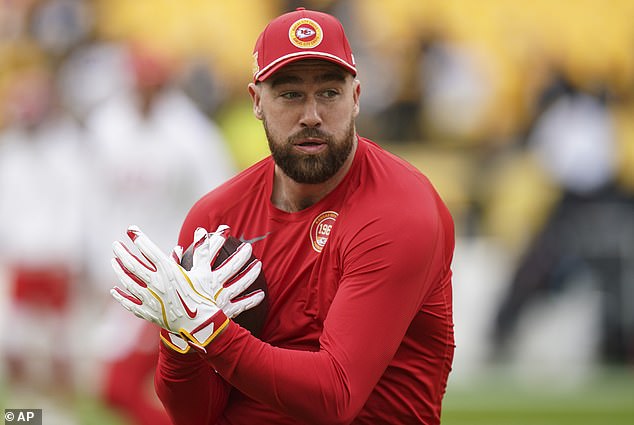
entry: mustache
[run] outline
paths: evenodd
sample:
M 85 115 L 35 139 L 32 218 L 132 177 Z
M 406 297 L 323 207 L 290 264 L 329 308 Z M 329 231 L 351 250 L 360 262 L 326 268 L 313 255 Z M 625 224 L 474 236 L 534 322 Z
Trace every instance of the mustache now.
M 305 128 L 296 133 L 292 135 L 288 138 L 288 142 L 293 143 L 300 140 L 307 138 L 316 138 L 320 139 L 324 141 L 328 144 L 331 144 L 332 136 L 325 132 L 317 128 L 312 127 L 310 128 Z

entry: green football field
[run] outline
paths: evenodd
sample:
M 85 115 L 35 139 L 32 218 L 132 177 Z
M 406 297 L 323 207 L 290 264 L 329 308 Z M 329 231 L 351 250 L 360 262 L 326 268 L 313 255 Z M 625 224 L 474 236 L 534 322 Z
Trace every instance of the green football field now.
M 603 371 L 592 379 L 586 379 L 582 385 L 563 385 L 556 375 L 547 382 L 518 383 L 502 375 L 497 374 L 473 381 L 468 384 L 450 382 L 444 401 L 442 425 L 628 425 L 634 424 L 634 368 Z M 129 425 L 121 416 L 108 410 L 98 401 L 86 395 L 70 400 L 66 399 L 62 406 L 52 407 L 59 403 L 53 400 L 44 404 L 29 402 L 25 405 L 14 398 L 11 389 L 5 386 L 0 393 L 0 407 L 8 408 L 21 407 L 44 407 L 44 424 L 66 423 L 64 420 L 46 421 L 53 418 L 53 410 L 61 409 L 74 419 L 73 423 L 84 425 Z
M 502 377 L 483 379 L 478 382 L 467 385 L 449 385 L 444 402 L 442 421 L 443 425 L 597 425 L 634 425 L 634 368 L 613 370 L 603 373 L 578 385 L 562 385 L 554 375 L 549 381 L 541 384 L 533 383 L 526 385 L 514 384 Z

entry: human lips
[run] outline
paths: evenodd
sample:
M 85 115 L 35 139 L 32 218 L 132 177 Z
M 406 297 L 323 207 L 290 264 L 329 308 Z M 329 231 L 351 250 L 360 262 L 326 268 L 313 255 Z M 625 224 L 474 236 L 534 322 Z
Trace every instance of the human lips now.
M 327 148 L 327 143 L 324 139 L 310 137 L 308 138 L 303 138 L 296 140 L 293 144 L 296 149 L 303 152 L 308 153 L 317 153 Z

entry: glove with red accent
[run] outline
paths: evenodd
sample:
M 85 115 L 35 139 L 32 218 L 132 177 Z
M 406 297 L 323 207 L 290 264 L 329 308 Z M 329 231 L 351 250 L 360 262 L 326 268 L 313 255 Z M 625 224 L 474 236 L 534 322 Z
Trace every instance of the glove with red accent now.
M 220 286 L 214 286 L 213 280 L 206 276 L 213 264 L 221 263 L 226 260 L 224 255 L 219 254 L 222 248 L 218 248 L 218 244 L 225 244 L 225 240 L 216 239 L 210 240 L 210 234 L 203 228 L 197 228 L 194 234 L 194 239 L 190 261 L 189 274 L 201 275 L 201 279 L 192 279 L 195 289 L 209 299 L 213 300 L 223 311 L 228 318 L 234 318 L 243 312 L 259 305 L 264 299 L 265 293 L 259 289 L 236 296 L 234 291 L 224 291 L 224 287 L 231 284 L 232 280 Z M 162 341 L 170 348 L 181 353 L 187 353 L 190 348 L 188 343 L 176 333 L 161 328 L 160 336 Z M 172 254 L 173 259 L 181 265 L 183 257 L 183 248 L 177 245 Z M 230 229 L 227 225 L 220 225 L 215 232 L 228 237 Z M 243 273 L 252 267 L 262 267 L 254 261 L 244 267 Z M 251 251 L 251 245 L 246 246 L 239 246 L 234 253 L 243 249 Z M 197 283 L 204 282 L 202 286 Z
M 210 265 L 224 243 L 228 227 L 222 226 L 210 236 L 201 237 L 204 229 L 197 232 L 198 253 L 196 262 L 189 272 L 178 265 L 183 248 L 177 247 L 169 258 L 136 226 L 130 226 L 126 232 L 146 261 L 135 255 L 121 242 L 114 242 L 113 249 L 115 256 L 112 260 L 112 266 L 123 288 L 115 287 L 110 291 L 113 297 L 127 309 L 139 317 L 157 324 L 168 332 L 162 332 L 163 340 L 179 352 L 186 352 L 190 346 L 202 351 L 224 328 L 230 320 L 221 308 L 251 285 L 261 271 L 261 264 L 257 259 L 239 273 L 251 256 L 250 244 L 245 244 L 213 271 Z M 257 293 L 244 304 L 244 309 L 252 307 L 262 301 L 264 293 Z M 244 310 L 237 311 L 232 311 L 233 316 Z

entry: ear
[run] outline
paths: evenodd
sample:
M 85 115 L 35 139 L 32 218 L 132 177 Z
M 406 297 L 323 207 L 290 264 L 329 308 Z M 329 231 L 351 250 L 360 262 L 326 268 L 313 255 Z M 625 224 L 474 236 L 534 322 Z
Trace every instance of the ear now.
M 261 86 L 251 82 L 248 86 L 248 90 L 253 102 L 253 113 L 257 119 L 262 120 L 263 116 L 261 106 Z
M 361 91 L 360 82 L 359 80 L 355 78 L 353 82 L 353 99 L 354 103 L 353 112 L 355 117 L 359 116 L 360 106 L 360 102 L 359 102 Z

